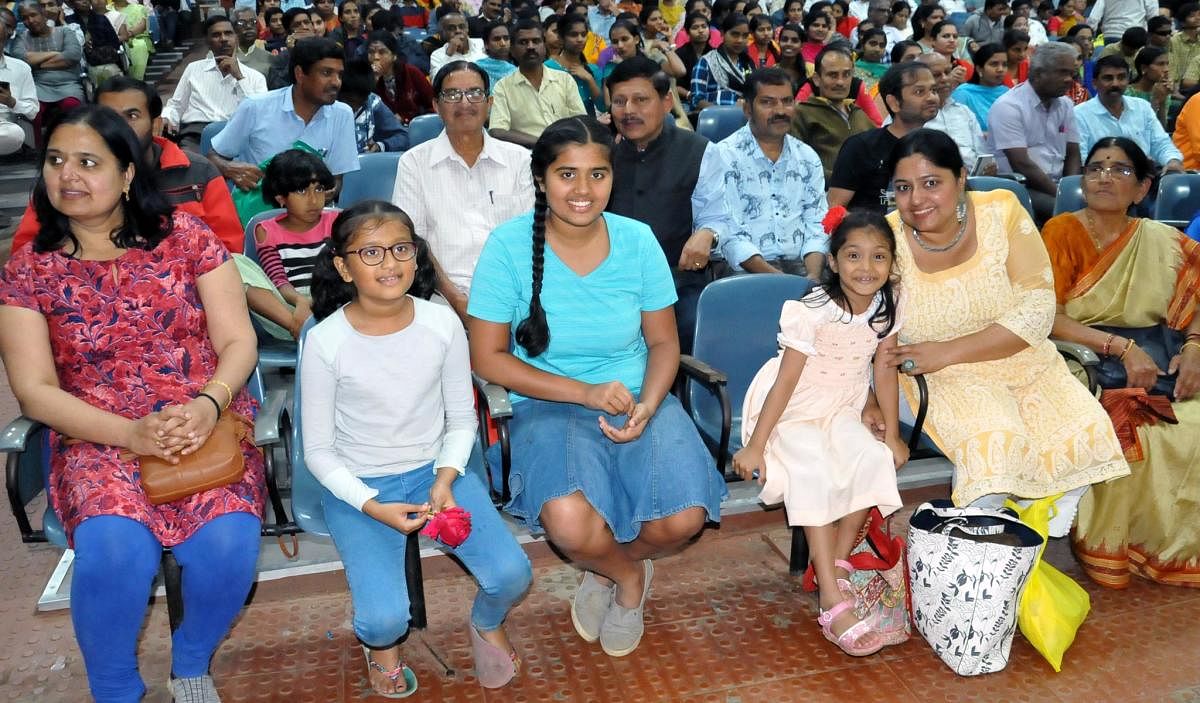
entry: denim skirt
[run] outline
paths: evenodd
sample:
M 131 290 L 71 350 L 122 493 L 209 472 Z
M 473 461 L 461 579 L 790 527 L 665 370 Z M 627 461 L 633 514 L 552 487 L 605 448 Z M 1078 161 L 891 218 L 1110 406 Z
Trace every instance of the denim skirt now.
M 545 502 L 579 491 L 607 523 L 618 542 L 630 542 L 637 538 L 643 522 L 656 520 L 698 505 L 706 510 L 709 522 L 720 522 L 720 502 L 728 495 L 725 483 L 691 421 L 676 398 L 668 394 L 638 440 L 622 444 L 612 442 L 601 432 L 598 420 L 603 415 L 610 424 L 619 428 L 626 422 L 626 416 L 614 416 L 573 404 L 527 399 L 514 404 L 510 428 L 512 460 L 509 484 L 512 498 L 505 510 L 535 532 L 544 532 L 539 515 Z M 498 443 L 489 451 L 489 465 L 500 466 Z

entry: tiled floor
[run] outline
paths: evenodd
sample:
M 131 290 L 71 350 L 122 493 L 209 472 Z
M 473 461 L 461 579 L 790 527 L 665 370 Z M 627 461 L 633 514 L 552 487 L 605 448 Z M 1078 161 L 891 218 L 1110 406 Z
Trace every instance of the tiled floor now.
M 717 703 L 772 701 L 993 701 L 1041 703 L 1056 701 L 1200 702 L 1200 592 L 1138 583 L 1125 592 L 1104 591 L 1082 580 L 1093 597 L 1093 610 L 1057 675 L 1018 634 L 1006 671 L 973 679 L 954 676 L 919 637 L 869 658 L 853 660 L 818 635 L 814 602 L 786 572 L 787 535 L 780 512 L 735 516 L 682 554 L 659 560 L 643 644 L 628 658 L 612 659 L 574 635 L 567 607 L 577 574 L 542 545 L 532 545 L 537 582 L 510 619 L 510 634 L 526 664 L 522 677 L 503 691 L 483 691 L 473 678 L 465 618 L 475 586 L 457 565 L 442 556 L 425 560 L 430 629 L 410 638 L 405 650 L 422 683 L 416 701 L 710 701 Z M 349 626 L 350 610 L 340 572 L 262 584 L 215 659 L 213 669 L 225 701 L 367 701 L 364 667 Z M 0 524 L 0 628 L 0 700 L 51 703 L 86 700 L 86 683 L 66 612 L 34 614 L 33 604 L 58 555 L 54 549 L 17 544 L 10 516 Z M 151 607 L 140 648 L 142 671 L 151 689 L 148 701 L 165 701 L 169 643 L 164 605 Z M 1081 579 L 1066 545 L 1059 541 L 1050 548 L 1050 561 Z

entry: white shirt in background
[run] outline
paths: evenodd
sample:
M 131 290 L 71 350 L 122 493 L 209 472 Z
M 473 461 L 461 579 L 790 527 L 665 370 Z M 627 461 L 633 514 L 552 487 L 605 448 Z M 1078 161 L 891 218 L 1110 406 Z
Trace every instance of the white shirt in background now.
M 0 53 L 0 80 L 9 83 L 10 91 L 15 103 L 12 109 L 0 103 L 0 120 L 7 122 L 14 122 L 18 114 L 31 121 L 35 119 L 40 109 L 36 88 L 32 75 L 30 66 L 24 61 Z
M 405 328 L 390 335 L 367 336 L 354 329 L 340 308 L 308 332 L 301 361 L 303 443 L 307 465 L 314 477 L 334 495 L 358 509 L 379 493 L 360 478 L 386 476 L 412 471 L 433 462 L 434 468 L 453 467 L 463 475 L 477 434 L 467 340 L 461 322 L 451 309 L 414 297 L 414 320 Z
M 456 54 L 452 56 L 447 56 L 447 46 L 442 46 L 430 54 L 430 76 L 436 76 L 441 67 L 452 61 L 463 60 L 473 63 L 487 56 L 482 38 L 469 38 L 469 50 L 467 54 Z
M 534 188 L 529 165 L 530 152 L 523 147 L 495 139 L 484 131 L 484 147 L 473 166 L 469 167 L 453 148 L 444 130 L 438 137 L 410 149 L 400 157 L 392 202 L 406 212 L 413 221 L 417 231 L 429 244 L 432 252 L 449 279 L 462 294 L 468 294 L 473 273 L 483 245 L 490 233 L 500 224 L 533 208 Z
M 228 120 L 246 96 L 264 94 L 268 91 L 266 80 L 262 73 L 242 63 L 238 64 L 243 77 L 240 81 L 229 75 L 222 75 L 213 54 L 209 52 L 205 59 L 193 62 L 187 65 L 172 96 L 164 106 L 162 117 L 176 127 L 191 123 L 208 123 Z

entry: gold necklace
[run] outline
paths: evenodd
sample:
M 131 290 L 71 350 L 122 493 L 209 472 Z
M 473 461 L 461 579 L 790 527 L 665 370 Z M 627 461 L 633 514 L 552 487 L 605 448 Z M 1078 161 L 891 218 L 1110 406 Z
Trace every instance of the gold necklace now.
M 1088 234 L 1098 252 L 1103 252 L 1107 246 L 1100 238 L 1098 229 L 1093 212 L 1089 208 L 1084 208 L 1086 223 L 1085 230 Z M 1126 215 L 1122 224 L 1117 233 L 1118 238 L 1121 232 L 1124 232 L 1129 222 L 1130 218 Z

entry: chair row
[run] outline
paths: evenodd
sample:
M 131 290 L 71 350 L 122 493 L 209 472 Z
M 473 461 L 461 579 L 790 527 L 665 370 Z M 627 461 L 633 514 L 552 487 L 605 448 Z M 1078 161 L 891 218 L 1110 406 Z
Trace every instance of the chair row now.
M 1165 175 L 1160 179 L 1157 197 L 1155 201 L 1153 219 L 1181 229 L 1187 226 L 1200 212 L 1200 174 L 1186 173 Z M 1055 200 L 1054 215 L 1081 210 L 1085 205 L 1082 189 L 1082 176 L 1064 176 L 1059 183 Z

